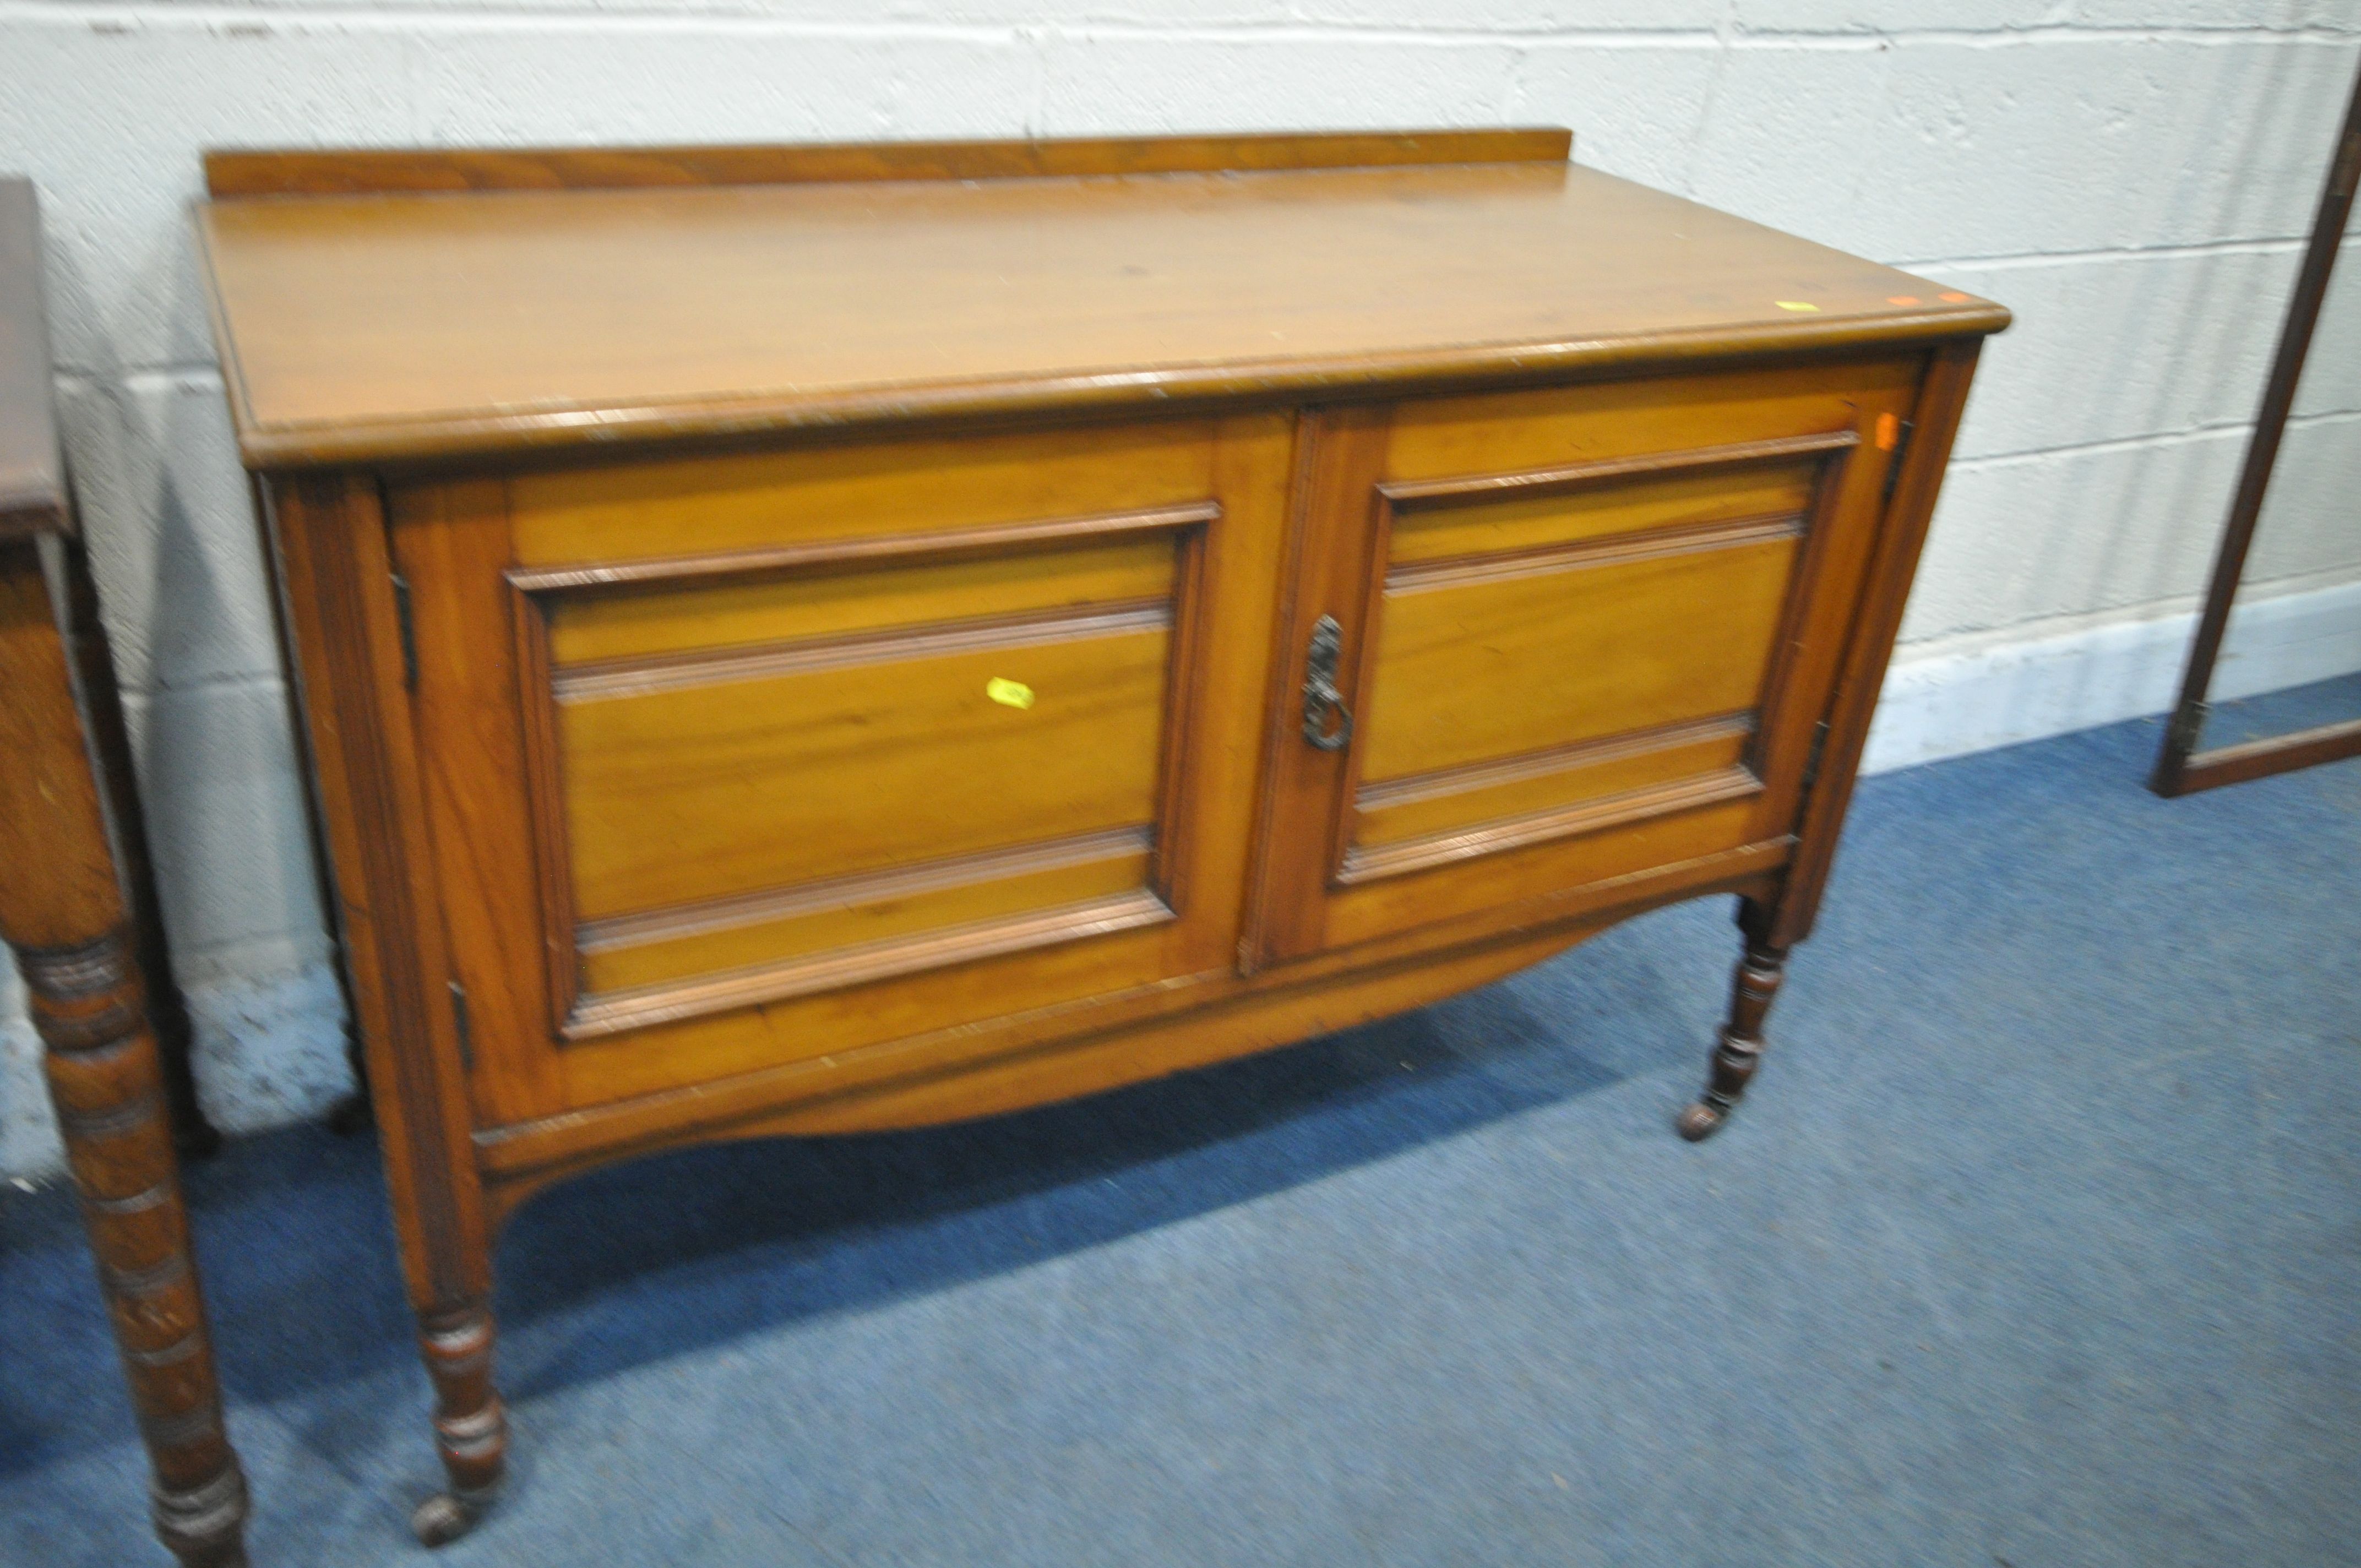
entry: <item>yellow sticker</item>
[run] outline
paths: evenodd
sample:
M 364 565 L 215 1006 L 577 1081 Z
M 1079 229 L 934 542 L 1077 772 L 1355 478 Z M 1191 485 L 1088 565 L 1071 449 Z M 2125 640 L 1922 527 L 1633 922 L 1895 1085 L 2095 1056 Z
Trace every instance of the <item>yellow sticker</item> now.
M 988 679 L 985 685 L 985 694 L 994 702 L 1019 709 L 1029 709 L 1035 703 L 1035 693 L 1029 686 L 1016 681 L 995 676 Z
M 1777 307 L 1785 311 L 1800 313 L 1817 313 L 1821 310 L 1817 304 L 1806 302 L 1786 301 L 1774 301 Z

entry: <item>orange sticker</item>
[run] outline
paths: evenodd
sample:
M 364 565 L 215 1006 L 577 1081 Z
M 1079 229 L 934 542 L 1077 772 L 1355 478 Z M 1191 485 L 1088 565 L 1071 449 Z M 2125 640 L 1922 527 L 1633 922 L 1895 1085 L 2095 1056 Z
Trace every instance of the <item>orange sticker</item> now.
M 1970 302 L 1974 297 L 1964 292 L 1948 291 L 1938 296 L 1943 302 L 1958 303 Z
M 1916 306 L 1921 304 L 1922 301 L 1918 296 L 1905 294 L 1888 297 L 1887 303 L 1899 306 Z
M 1875 424 L 1874 442 L 1876 449 L 1883 452 L 1894 451 L 1898 442 L 1900 422 L 1897 414 L 1889 411 L 1879 414 Z

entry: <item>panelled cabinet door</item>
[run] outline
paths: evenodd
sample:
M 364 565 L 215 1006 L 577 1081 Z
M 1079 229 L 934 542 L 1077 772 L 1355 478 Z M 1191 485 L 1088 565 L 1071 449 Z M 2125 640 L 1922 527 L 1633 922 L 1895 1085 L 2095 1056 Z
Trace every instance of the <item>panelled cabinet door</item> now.
M 1503 926 L 1612 905 L 1638 878 L 1695 872 L 1719 861 L 1758 871 L 1784 850 L 1921 367 L 1912 358 L 1345 408 L 1311 415 L 1305 433 L 1299 562 L 1282 655 L 1295 662 L 1273 729 L 1270 798 L 1251 953 L 1266 963 L 1453 920 Z
M 1233 967 L 1236 947 L 1293 436 L 1287 417 L 1270 416 L 874 444 L 399 486 L 390 493 L 394 556 L 413 607 L 419 723 L 446 918 L 470 1019 L 478 1122 L 507 1123 Z

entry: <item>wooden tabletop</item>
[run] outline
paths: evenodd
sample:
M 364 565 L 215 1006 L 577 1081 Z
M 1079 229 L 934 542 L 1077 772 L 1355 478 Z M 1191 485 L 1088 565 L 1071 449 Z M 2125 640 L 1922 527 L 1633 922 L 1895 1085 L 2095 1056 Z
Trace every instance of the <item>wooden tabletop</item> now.
M 27 179 L 0 175 L 0 540 L 69 527 L 71 519 L 53 413 L 51 371 L 40 290 L 41 255 L 34 187 Z
M 1565 161 L 1527 160 L 1268 171 L 269 197 L 214 200 L 198 213 L 239 437 L 247 464 L 261 468 L 1065 407 L 1580 372 L 1585 367 L 1876 339 L 1934 338 L 1999 330 L 2008 313 L 1989 302 Z

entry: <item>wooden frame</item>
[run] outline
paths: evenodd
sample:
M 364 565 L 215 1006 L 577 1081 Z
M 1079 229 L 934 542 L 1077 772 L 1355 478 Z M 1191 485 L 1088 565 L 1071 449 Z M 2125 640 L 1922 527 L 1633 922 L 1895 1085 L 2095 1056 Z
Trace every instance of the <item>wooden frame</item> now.
M 1583 800 L 1488 825 L 1361 850 L 1348 842 L 1356 809 L 1368 803 L 1357 747 L 1325 760 L 1284 743 L 1291 712 L 1274 697 L 1273 766 L 1263 839 L 1267 845 L 1317 830 L 1327 846 L 1319 886 L 1272 864 L 1263 867 L 1249 947 L 1257 963 L 1301 958 L 1337 940 L 1329 917 L 1332 897 L 1402 876 L 1587 837 L 1616 828 L 1755 800 L 1774 816 L 1797 797 L 1815 747 L 1826 752 L 1831 715 L 1795 710 L 1790 669 L 1821 576 L 1826 521 L 1857 457 L 1872 460 L 1890 482 L 1900 483 L 1904 422 L 1894 411 L 1854 427 L 1648 451 L 1542 468 L 1405 479 L 1381 477 L 1389 417 L 1384 407 L 1363 405 L 1328 411 L 1313 423 L 1305 471 L 1315 496 L 1303 504 L 1298 526 L 1312 529 L 1314 511 L 1367 495 L 1367 519 L 1350 545 L 1325 565 L 1290 568 L 1299 607 L 1290 622 L 1294 670 L 1313 614 L 1334 608 L 1350 662 L 1348 710 L 1367 715 L 1372 707 L 1382 609 L 1389 580 L 1468 578 L 1524 571 L 1542 554 L 1554 563 L 1613 564 L 1737 543 L 1795 539 L 1799 547 L 1763 679 L 1763 709 L 1752 721 L 1741 763 L 1720 773 L 1681 777 L 1607 798 Z M 1578 495 L 1631 483 L 1689 478 L 1811 463 L 1811 491 L 1795 513 L 1606 535 L 1536 553 L 1389 567 L 1395 520 L 1428 509 Z M 1620 735 L 1549 757 L 1521 757 L 1466 772 L 1521 776 L 1545 761 L 1570 766 L 1576 751 L 1608 759 L 1638 739 Z M 1857 495 L 1855 514 L 1873 529 L 1892 497 Z M 1718 382 L 1701 372 L 1693 380 L 1664 378 L 1653 386 L 1710 389 Z M 1661 745 L 1695 738 L 1685 722 L 1658 738 Z M 1773 774 L 1763 764 L 1774 748 L 1788 765 Z M 1388 780 L 1385 788 L 1413 788 L 1433 779 Z M 1919 422 L 1941 418 L 1937 403 L 1916 411 Z
M 2302 369 L 2361 178 L 2361 72 L 2357 76 L 2333 156 L 2312 229 L 2229 511 L 2179 695 L 2149 782 L 2154 793 L 2170 797 L 2361 755 L 2361 718 L 2276 737 L 2200 751 L 2212 680 Z
M 516 632 L 520 709 L 525 716 L 525 772 L 534 807 L 553 1028 L 574 1042 L 641 1027 L 1175 919 L 1185 906 L 1180 883 L 1189 858 L 1179 802 L 1188 779 L 1191 659 L 1200 637 L 1207 536 L 1222 511 L 1210 502 L 1094 517 L 600 565 L 513 569 L 505 575 Z M 1000 647 L 1042 630 L 1162 628 L 1171 635 L 1158 793 L 1163 833 L 1149 835 L 1150 887 L 1073 905 L 874 944 L 871 950 L 821 953 L 732 974 L 659 982 L 626 993 L 586 994 L 575 961 L 579 944 L 723 917 L 713 905 L 584 922 L 574 913 L 555 704 L 584 685 L 638 691 L 721 665 L 788 669 L 811 659 L 806 649 L 655 656 L 553 674 L 549 647 L 548 602 L 553 596 L 641 592 L 899 565 L 942 564 L 988 555 L 1163 536 L 1175 542 L 1174 587 L 1167 600 L 968 625 L 928 641 L 932 647 Z M 889 879 L 906 890 L 922 884 L 906 872 L 839 880 L 834 892 Z M 711 902 L 777 910 L 781 896 L 773 893 Z M 864 640 L 908 646 L 919 640 L 896 631 Z M 1030 866 L 1055 864 L 1036 849 L 1023 857 Z M 864 639 L 832 639 L 825 652 L 838 652 Z M 1070 839 L 1056 852 L 1074 856 L 1083 846 Z
M 1706 1092 L 1679 1123 L 1693 1139 L 1720 1125 L 1753 1072 L 1784 951 L 1809 930 L 1982 337 L 2007 323 L 2004 310 L 1565 166 L 1563 131 L 843 148 L 220 155 L 208 162 L 219 204 L 200 218 L 240 449 L 264 496 L 404 1260 L 452 1489 L 416 1518 L 430 1542 L 467 1529 L 500 1477 L 506 1427 L 491 1380 L 490 1251 L 500 1223 L 537 1189 L 599 1164 L 695 1140 L 873 1131 L 991 1114 L 1138 1081 L 1416 1007 L 1511 972 L 1650 907 L 1712 894 L 1739 894 L 1747 944 Z M 1077 615 L 1153 617 L 1171 632 L 1161 730 L 1118 730 L 1107 751 L 1127 769 L 1158 744 L 1148 885 L 1120 908 L 1045 910 L 1038 945 L 950 970 L 786 960 L 725 994 L 692 981 L 637 1017 L 602 1017 L 578 976 L 582 907 L 624 936 L 687 909 L 858 874 L 873 888 L 1035 839 L 878 836 L 878 860 L 764 860 L 741 882 L 650 879 L 585 894 L 559 806 L 602 753 L 560 749 L 555 687 L 624 690 L 727 659 L 795 665 L 816 655 L 787 620 L 762 637 L 597 641 L 554 678 L 554 602 L 1062 546 L 1103 535 L 1171 535 L 1180 556 L 1164 609 L 1115 589 L 1060 601 Z M 1747 617 L 1704 708 L 1635 704 L 1620 728 L 1563 726 L 1484 762 L 1488 774 L 1681 742 L 1735 759 L 1638 799 L 1594 798 L 1532 825 L 1536 853 L 1493 856 L 1496 885 L 1454 884 L 1455 904 L 1327 938 L 1299 893 L 1415 900 L 1468 854 L 1428 844 L 1350 865 L 1328 817 L 1299 807 L 1354 795 L 1353 741 L 1304 729 L 1305 631 L 1335 611 L 1349 650 L 1383 590 L 1392 521 L 1488 497 L 1569 497 L 1664 475 L 1656 533 L 1551 548 L 1552 572 L 1776 546 L 1777 559 L 1648 600 L 1674 622 L 1721 592 Z M 404 403 L 380 394 L 423 355 L 324 383 L 264 361 L 321 342 L 318 323 L 281 332 L 279 267 L 316 235 L 403 214 L 505 225 L 562 206 L 499 193 L 566 187 L 638 257 L 605 288 L 670 294 L 684 214 L 740 204 L 672 199 L 668 184 L 939 181 L 887 193 L 780 191 L 747 198 L 786 239 L 909 199 L 926 224 L 994 223 L 1038 246 L 1042 211 L 1077 216 L 1067 258 L 1029 280 L 1036 316 L 994 327 L 981 361 L 875 364 L 979 319 L 957 265 L 891 280 L 827 375 L 765 361 L 687 392 L 610 381 L 512 398 L 463 379 Z M 1338 333 L 1324 295 L 1287 305 L 1330 335 L 1306 348 L 1266 318 L 1222 335 L 1260 279 L 1222 272 L 1255 227 L 1177 232 L 1174 206 L 1246 191 L 1225 226 L 1283 208 L 1331 234 L 1339 213 L 1386 214 L 1336 255 L 1378 270 Z M 1466 463 L 1388 468 L 1389 442 L 1425 419 L 1501 428 L 1543 412 Z M 1566 247 L 1589 256 L 1611 211 L 1642 250 L 1668 233 L 1701 275 L 1668 283 L 1618 252 L 1569 289 Z M 1533 265 L 1509 327 L 1462 269 L 1478 220 Z M 1169 262 L 1180 278 L 1155 343 L 1104 335 L 1140 318 L 1124 291 Z M 1414 282 L 1438 313 L 1382 283 L 1408 213 L 1434 222 Z M 751 764 L 698 762 L 724 779 L 810 777 L 818 794 L 859 787 L 773 749 Z M 895 219 L 882 265 L 964 251 Z M 1778 478 L 1705 486 L 1723 510 L 1676 516 L 1693 479 L 1763 465 Z M 702 327 L 629 346 L 653 362 L 717 352 Z M 853 624 L 977 636 L 944 610 Z M 788 815 L 766 805 L 724 850 L 774 842 Z M 1133 813 L 1043 830 L 1055 855 Z M 697 740 L 642 751 L 667 789 Z M 1193 179 L 1212 170 L 1301 172 L 1296 185 Z M 1449 771 L 1447 747 L 1401 775 L 1430 785 Z M 1203 853 L 1163 839 L 1163 824 L 1197 823 Z M 1357 654 L 1339 678 L 1363 702 L 1371 664 Z M 957 612 L 1038 618 L 1039 598 Z M 673 840 L 715 853 L 700 815 Z M 1060 357 L 1026 356 L 1051 318 Z M 1060 279 L 1088 302 L 1061 317 Z
M 1378 518 L 1371 548 L 1380 578 L 1395 521 L 1408 511 L 1477 499 L 1567 495 L 1628 480 L 1696 476 L 1811 458 L 1821 459 L 1804 510 L 1793 515 L 1749 517 L 1580 542 L 1546 552 L 1556 564 L 1600 565 L 1787 537 L 1801 543 L 1763 687 L 1775 700 L 1786 693 L 1785 674 L 1817 562 L 1818 522 L 1834 499 L 1836 469 L 1861 444 L 1858 432 L 1844 430 L 1828 433 L 1745 442 L 1697 450 L 1603 460 L 1554 469 L 1442 480 L 1382 482 L 1376 487 Z M 1767 707 L 1760 719 L 1745 718 L 1745 760 L 1721 773 L 1681 779 L 1532 816 L 1468 842 L 1466 835 L 1408 841 L 1367 851 L 1336 845 L 1330 884 L 1340 887 L 1513 847 L 1543 843 L 1675 811 L 1750 798 L 1764 792 L 1763 751 L 1779 717 Z M 1433 581 L 1455 573 L 1495 571 L 1507 564 L 1497 557 L 1467 566 L 1445 561 L 1390 574 L 1397 581 L 1414 574 Z M 1335 813 L 1340 828 L 1370 795 L 1348 764 Z M 1639 736 L 1620 736 L 1579 748 L 1594 756 L 1638 742 Z M 1366 709 L 1375 662 L 1365 658 L 1357 696 Z M 1700 733 L 1697 720 L 1679 727 L 1684 740 Z M 1675 734 L 1655 735 L 1659 748 L 1675 742 Z M 1373 604 L 1382 599 L 1382 580 L 1373 590 Z M 1717 729 L 1732 721 L 1727 717 L 1705 724 Z M 1401 779 L 1395 789 L 1421 782 Z

